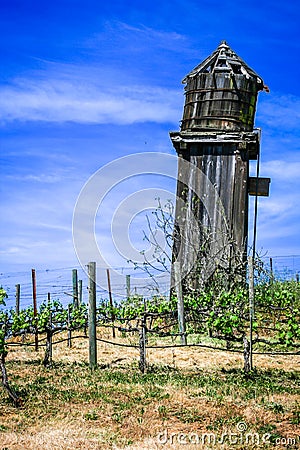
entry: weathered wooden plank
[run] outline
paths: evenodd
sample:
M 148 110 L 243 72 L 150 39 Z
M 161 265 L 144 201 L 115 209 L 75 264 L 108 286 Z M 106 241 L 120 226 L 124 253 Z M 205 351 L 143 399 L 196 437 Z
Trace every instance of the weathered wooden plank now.
M 185 102 L 180 132 L 171 132 L 170 136 L 179 157 L 176 212 L 177 227 L 175 233 L 173 260 L 179 261 L 182 274 L 186 274 L 184 283 L 186 288 L 195 288 L 210 277 L 219 265 L 227 269 L 238 267 L 245 258 L 246 252 L 248 225 L 248 192 L 253 192 L 253 183 L 249 175 L 249 159 L 256 159 L 259 152 L 260 134 L 253 131 L 255 111 L 258 91 L 264 88 L 262 79 L 227 46 L 223 41 L 215 52 L 185 77 Z M 260 181 L 258 192 L 265 196 L 266 186 Z M 172 276 L 174 281 L 174 269 Z
M 266 178 L 260 177 L 259 178 L 255 177 L 249 177 L 248 191 L 249 195 L 254 196 L 269 196 L 269 188 L 271 179 L 270 178 Z

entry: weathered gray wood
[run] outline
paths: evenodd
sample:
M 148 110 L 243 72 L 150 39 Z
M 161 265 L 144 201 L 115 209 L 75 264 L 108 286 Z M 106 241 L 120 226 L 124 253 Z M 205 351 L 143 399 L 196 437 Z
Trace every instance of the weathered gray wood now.
M 254 272 L 253 257 L 249 255 L 248 260 L 248 265 L 249 287 L 249 367 L 251 371 L 253 368 L 253 333 L 254 311 Z
M 78 283 L 78 301 L 79 307 L 82 303 L 82 280 L 79 280 Z
M 227 130 L 251 130 L 253 127 L 257 96 L 257 92 L 264 88 L 262 79 L 251 69 L 247 65 L 224 41 L 219 46 L 204 62 L 200 64 L 184 78 L 186 98 L 181 128 L 182 131 L 194 129 L 222 129 Z
M 139 345 L 140 355 L 139 366 L 141 373 L 145 373 L 147 368 L 146 355 L 146 338 L 147 340 L 146 333 L 146 312 L 145 311 L 143 315 L 142 314 L 141 327 L 139 331 Z
M 97 366 L 97 347 L 96 324 L 96 263 L 91 261 L 88 265 L 88 279 L 89 301 L 89 365 L 91 369 L 95 369 Z
M 22 406 L 22 400 L 11 387 L 8 381 L 8 379 L 5 362 L 5 354 L 3 351 L 0 355 L 0 368 L 2 376 L 2 383 L 9 396 L 13 401 L 16 406 Z
M 270 178 L 266 178 L 260 177 L 259 178 L 255 177 L 249 177 L 249 185 L 248 189 L 249 195 L 254 196 L 264 196 L 268 197 L 269 195 L 269 188 L 271 180 Z
M 193 260 L 197 262 L 185 276 L 185 289 L 197 289 L 207 282 L 218 267 L 222 267 L 229 273 L 233 273 L 245 263 L 246 255 L 248 220 L 248 195 L 247 191 L 248 163 L 244 150 L 239 150 L 239 143 L 229 143 L 225 141 L 215 144 L 201 142 L 193 144 L 183 157 L 178 158 L 178 176 L 176 214 L 176 220 L 181 226 L 181 232 L 175 240 L 174 247 L 174 258 L 180 262 L 182 271 L 193 264 Z M 201 254 L 200 248 L 206 249 L 202 252 L 204 260 L 200 260 Z M 179 205 L 179 198 L 183 205 Z
M 77 269 L 73 269 L 72 272 L 73 293 L 73 303 L 76 308 L 77 308 L 79 304 L 78 289 L 78 276 Z
M 49 321 L 46 332 L 46 346 L 44 359 L 43 363 L 45 367 L 51 365 L 52 361 L 52 353 L 53 355 L 52 348 L 52 339 L 53 335 L 52 326 L 52 311 L 50 311 Z M 50 293 L 48 293 L 48 303 L 50 303 Z
M 131 293 L 130 275 L 126 275 L 126 295 L 128 300 L 129 300 Z
M 52 321 L 52 312 L 50 313 L 49 324 L 50 333 L 49 348 L 49 357 L 50 363 L 52 363 L 53 351 L 53 347 L 52 342 L 53 344 L 53 338 Z
M 174 269 L 175 281 L 175 289 L 177 296 L 178 321 L 179 330 L 181 337 L 181 342 L 183 345 L 187 345 L 186 332 L 185 318 L 184 303 L 182 289 L 182 281 L 181 276 L 180 263 L 176 261 L 173 264 Z
M 113 301 L 112 294 L 111 286 L 110 273 L 109 269 L 106 270 L 107 274 L 107 280 L 108 286 L 109 300 L 111 312 L 112 326 L 112 335 L 114 339 L 115 337 L 115 329 L 114 324 L 115 318 Z
M 178 260 L 184 275 L 183 292 L 200 289 L 204 283 L 208 282 L 218 267 L 225 269 L 226 273 L 237 275 L 239 280 L 245 278 L 245 274 L 248 227 L 248 188 L 252 193 L 252 182 L 249 178 L 249 159 L 259 159 L 260 133 L 253 129 L 258 91 L 266 89 L 262 80 L 224 41 L 213 53 L 188 74 L 183 81 L 185 85 L 185 102 L 180 132 L 171 132 L 170 137 L 178 155 L 178 172 L 177 195 L 175 218 L 177 223 L 174 234 L 173 261 Z M 191 217 L 194 217 L 199 226 L 198 236 L 191 228 Z M 264 188 L 258 192 L 265 196 L 269 179 L 261 179 Z M 175 270 L 173 266 L 171 278 L 174 285 Z M 185 270 L 196 260 L 192 270 Z M 204 251 L 203 244 L 208 244 Z M 184 207 L 178 205 L 181 201 Z M 209 243 L 204 241 L 209 237 Z
M 271 256 L 269 260 L 270 262 L 270 272 L 272 278 L 273 276 L 273 260 Z
M 36 274 L 35 269 L 32 269 L 32 284 L 33 302 L 33 309 L 34 317 L 38 316 L 37 315 L 37 301 L 36 282 Z M 35 351 L 38 351 L 38 331 L 36 328 L 35 333 Z
M 49 331 L 49 335 L 50 333 L 49 340 L 49 360 L 50 364 L 52 363 L 53 349 L 52 343 L 53 339 L 52 340 L 53 336 L 52 321 L 52 311 L 50 311 L 49 322 L 49 327 L 48 325 Z M 47 296 L 48 300 L 48 304 L 50 304 L 51 300 L 51 295 L 49 292 Z
M 270 283 L 273 283 L 274 282 L 274 278 L 273 265 L 273 260 L 271 256 L 270 258 Z
M 15 310 L 17 315 L 19 315 L 20 309 L 20 284 L 16 284 L 16 308 Z
M 49 320 L 49 321 L 46 327 L 46 344 L 45 353 L 44 357 L 43 364 L 46 367 L 50 365 L 51 365 L 52 359 L 52 338 L 53 334 L 52 327 L 52 311 L 50 311 Z M 51 299 L 51 295 L 48 291 L 47 297 L 48 305 L 50 306 Z
M 72 339 L 71 322 L 71 305 L 68 305 L 68 320 L 67 318 L 68 322 L 68 347 L 71 348 L 72 346 Z
M 251 356 L 250 343 L 247 338 L 248 337 L 244 336 L 243 339 L 244 352 L 243 350 L 244 358 L 244 372 L 247 373 L 251 370 Z

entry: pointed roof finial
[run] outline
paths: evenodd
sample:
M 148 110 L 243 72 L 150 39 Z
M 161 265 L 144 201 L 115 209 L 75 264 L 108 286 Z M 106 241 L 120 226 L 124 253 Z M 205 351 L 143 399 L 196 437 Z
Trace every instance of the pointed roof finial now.
M 220 43 L 219 47 L 229 47 L 226 40 L 222 40 Z
M 196 77 L 200 73 L 213 73 L 215 72 L 220 73 L 222 72 L 227 73 L 231 73 L 234 75 L 243 75 L 247 78 L 256 78 L 259 85 L 263 88 L 263 82 L 261 78 L 256 74 L 254 70 L 249 67 L 230 47 L 227 43 L 226 40 L 222 40 L 220 44 L 215 51 L 202 62 L 191 71 L 182 81 L 184 84 L 187 83 L 188 78 Z

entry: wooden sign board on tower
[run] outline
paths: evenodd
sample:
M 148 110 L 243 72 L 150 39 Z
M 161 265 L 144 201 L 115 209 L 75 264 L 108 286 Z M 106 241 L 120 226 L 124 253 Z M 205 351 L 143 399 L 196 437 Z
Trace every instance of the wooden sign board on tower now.
M 248 191 L 249 195 L 254 196 L 263 196 L 268 197 L 269 195 L 269 187 L 271 179 L 269 178 L 264 178 L 260 177 L 260 178 L 253 177 L 249 177 L 249 184 Z

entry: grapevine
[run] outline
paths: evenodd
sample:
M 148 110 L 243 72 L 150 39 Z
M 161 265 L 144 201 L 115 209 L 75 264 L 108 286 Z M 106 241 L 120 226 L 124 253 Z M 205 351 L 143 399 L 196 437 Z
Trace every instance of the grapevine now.
M 245 349 L 250 342 L 246 340 L 249 332 L 249 302 L 247 285 L 239 286 L 229 289 L 210 287 L 194 295 L 190 294 L 184 298 L 187 334 L 214 339 L 225 342 L 227 349 L 239 349 L 238 345 L 243 345 Z M 73 304 L 65 306 L 58 300 L 42 302 L 37 312 L 31 307 L 20 310 L 18 314 L 14 311 L 5 309 L 6 291 L 0 288 L 0 360 L 3 386 L 16 405 L 21 405 L 21 400 L 9 385 L 5 364 L 9 344 L 13 338 L 22 336 L 24 340 L 27 335 L 45 335 L 46 342 L 43 362 L 44 366 L 51 366 L 50 344 L 54 335 L 62 332 L 83 329 L 86 333 L 88 326 L 88 306 L 81 303 L 78 307 Z M 263 350 L 270 347 L 279 350 L 300 349 L 300 283 L 293 281 L 280 281 L 270 280 L 256 283 L 255 288 L 255 314 L 253 343 Z M 143 326 L 148 334 L 175 339 L 179 335 L 177 320 L 177 300 L 175 295 L 170 298 L 155 296 L 147 300 L 134 295 L 112 306 L 107 300 L 99 300 L 97 308 L 97 326 L 117 327 L 122 334 L 129 332 L 139 332 Z

